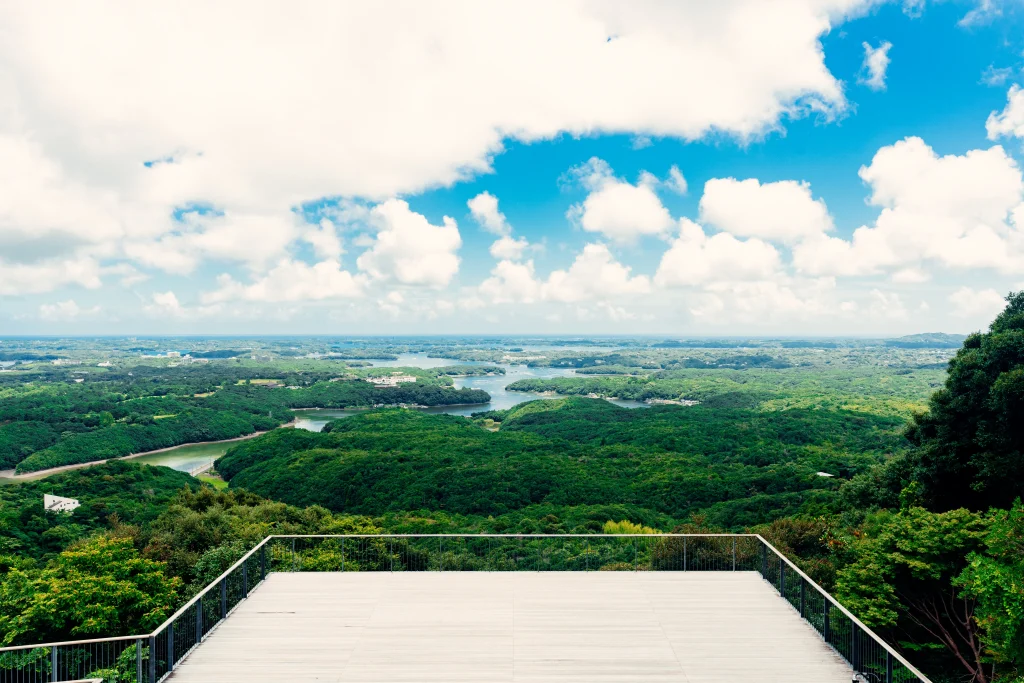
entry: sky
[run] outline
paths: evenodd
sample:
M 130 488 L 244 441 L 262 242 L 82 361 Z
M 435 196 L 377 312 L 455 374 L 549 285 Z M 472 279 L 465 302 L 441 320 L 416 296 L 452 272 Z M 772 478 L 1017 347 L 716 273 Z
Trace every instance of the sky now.
M 1023 0 L 733 0 L 535 1 L 138 3 L 100 0 L 91 4 L 5 3 L 0 7 L 0 335 L 183 334 L 586 334 L 868 336 L 981 330 L 1002 309 L 1006 293 L 1024 289 L 1024 9 Z

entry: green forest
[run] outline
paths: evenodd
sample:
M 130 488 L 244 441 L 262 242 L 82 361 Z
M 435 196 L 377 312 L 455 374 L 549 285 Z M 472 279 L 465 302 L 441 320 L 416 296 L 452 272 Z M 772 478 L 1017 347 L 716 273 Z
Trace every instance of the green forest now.
M 290 372 L 269 383 L 261 377 L 280 368 L 262 368 L 260 372 L 208 369 L 135 367 L 130 371 L 101 373 L 81 383 L 30 382 L 0 391 L 0 469 L 15 468 L 21 473 L 129 455 L 188 443 L 229 439 L 277 427 L 294 419 L 292 408 L 370 408 L 383 405 L 417 405 L 430 406 L 485 403 L 490 399 L 485 391 L 452 388 L 450 376 L 438 373 L 419 373 L 418 381 L 391 387 L 380 387 L 361 379 L 368 372 L 346 369 L 343 374 Z
M 429 414 L 394 406 L 484 402 L 479 390 L 453 388 L 452 375 L 501 374 L 501 369 L 477 365 L 415 370 L 416 382 L 383 389 L 361 380 L 373 371 L 333 361 L 274 360 L 260 364 L 228 357 L 193 368 L 125 364 L 78 383 L 51 369 L 0 382 L 0 454 L 6 466 L 29 470 L 134 452 L 139 449 L 269 430 L 267 434 L 234 444 L 215 466 L 229 487 L 219 491 L 179 471 L 116 461 L 0 488 L 0 645 L 140 632 L 151 628 L 269 533 L 610 533 L 645 529 L 668 532 L 748 531 L 761 534 L 937 682 L 1018 683 L 1024 680 L 1024 319 L 1024 294 L 1016 294 L 986 332 L 970 335 L 940 368 L 914 344 L 947 343 L 924 337 L 874 351 L 821 348 L 692 350 L 682 345 L 575 354 L 574 359 L 616 358 L 608 364 L 579 360 L 582 369 L 602 366 L 603 373 L 519 382 L 512 388 L 556 392 L 549 398 L 467 416 Z M 330 423 L 320 432 L 275 428 L 291 421 L 293 407 L 379 407 Z M 44 493 L 75 497 L 83 504 L 71 515 L 42 511 Z M 699 402 L 625 410 L 599 397 Z M 436 353 L 494 362 L 502 351 L 453 349 Z M 347 349 L 352 358 L 378 358 L 379 349 Z

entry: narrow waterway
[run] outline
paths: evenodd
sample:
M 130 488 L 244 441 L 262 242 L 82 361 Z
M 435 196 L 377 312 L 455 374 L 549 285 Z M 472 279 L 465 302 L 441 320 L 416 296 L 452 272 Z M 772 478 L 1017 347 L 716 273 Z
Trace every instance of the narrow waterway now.
M 462 377 L 453 378 L 456 389 L 465 387 L 487 391 L 491 398 L 489 403 L 481 405 L 459 406 L 443 406 L 420 409 L 425 412 L 468 416 L 473 413 L 490 410 L 503 410 L 527 401 L 553 397 L 535 392 L 506 391 L 505 387 L 513 382 L 524 379 L 543 379 L 574 376 L 574 370 L 565 368 L 529 367 L 525 365 L 514 365 L 469 361 L 460 361 L 429 357 L 425 354 L 401 354 L 396 361 L 372 361 L 374 367 L 405 367 L 434 368 L 452 365 L 497 366 L 505 369 L 505 375 Z M 361 411 L 330 409 L 295 410 L 297 417 L 295 427 L 319 432 L 327 422 L 354 415 Z M 629 408 L 649 407 L 644 402 L 623 400 L 614 400 L 614 404 Z

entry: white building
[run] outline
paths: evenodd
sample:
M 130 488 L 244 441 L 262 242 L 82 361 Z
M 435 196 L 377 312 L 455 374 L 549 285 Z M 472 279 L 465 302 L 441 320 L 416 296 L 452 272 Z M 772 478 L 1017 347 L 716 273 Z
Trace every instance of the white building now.
M 391 375 L 378 377 L 367 377 L 365 381 L 381 387 L 392 387 L 397 386 L 402 383 L 412 383 L 417 381 L 416 377 L 409 375 L 404 375 L 400 373 L 392 373 Z
M 76 499 L 44 494 L 44 509 L 48 511 L 59 512 L 64 512 L 69 514 L 75 509 L 80 506 L 80 502 Z

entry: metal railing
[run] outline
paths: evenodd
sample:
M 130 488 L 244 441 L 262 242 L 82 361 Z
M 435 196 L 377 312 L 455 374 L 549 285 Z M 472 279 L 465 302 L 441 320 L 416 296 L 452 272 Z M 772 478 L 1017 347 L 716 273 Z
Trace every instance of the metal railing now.
M 855 672 L 871 683 L 930 683 L 928 679 L 765 540 L 753 534 L 540 535 L 460 534 L 384 534 L 380 535 L 316 535 L 268 536 L 184 605 L 150 634 L 0 648 L 0 683 L 39 683 L 89 678 L 111 683 L 157 683 L 164 679 L 273 572 L 328 571 L 757 571 Z

